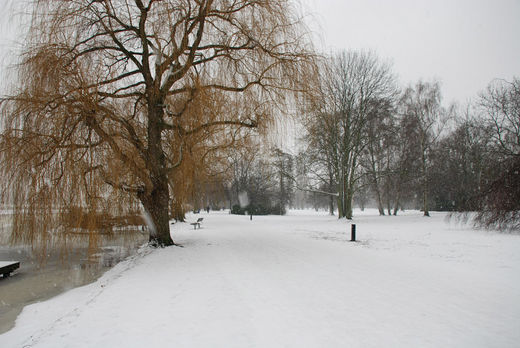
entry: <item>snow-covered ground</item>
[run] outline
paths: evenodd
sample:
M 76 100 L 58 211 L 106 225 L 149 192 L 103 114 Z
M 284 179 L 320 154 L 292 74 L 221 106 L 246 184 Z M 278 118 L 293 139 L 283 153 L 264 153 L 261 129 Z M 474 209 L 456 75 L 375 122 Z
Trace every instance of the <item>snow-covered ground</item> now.
M 350 243 L 350 224 L 319 213 L 291 211 L 288 216 L 278 217 L 234 216 L 219 212 L 190 216 L 191 221 L 204 216 L 203 228 L 196 230 L 186 223 L 172 226 L 173 240 L 185 246 L 153 250 L 143 246 L 138 254 L 119 264 L 94 283 L 67 292 L 51 300 L 26 307 L 17 320 L 15 328 L 0 336 L 0 347 L 518 347 L 520 340 L 520 236 L 473 230 L 469 227 L 446 221 L 445 214 L 436 213 L 430 218 L 424 218 L 417 212 L 409 212 L 399 217 L 378 217 L 372 210 L 356 216 L 358 243 Z

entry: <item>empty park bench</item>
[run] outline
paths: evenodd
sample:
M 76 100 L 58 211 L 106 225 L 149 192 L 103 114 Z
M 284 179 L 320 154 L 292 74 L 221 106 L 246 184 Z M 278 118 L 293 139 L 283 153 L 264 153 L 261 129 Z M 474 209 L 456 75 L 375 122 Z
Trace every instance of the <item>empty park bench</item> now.
M 3 276 L 3 278 L 9 277 L 10 273 L 19 268 L 20 266 L 20 262 L 16 261 L 0 261 L 0 274 L 4 275 Z
M 190 224 L 194 226 L 194 229 L 197 229 L 197 226 L 200 230 L 200 225 L 203 220 L 203 218 L 198 218 L 196 222 L 190 223 Z

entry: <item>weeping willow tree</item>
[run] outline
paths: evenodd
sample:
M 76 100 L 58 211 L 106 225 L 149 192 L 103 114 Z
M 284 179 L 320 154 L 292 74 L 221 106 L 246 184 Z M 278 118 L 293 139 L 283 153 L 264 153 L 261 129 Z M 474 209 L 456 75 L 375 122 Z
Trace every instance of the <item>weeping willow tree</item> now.
M 66 232 L 71 225 L 71 217 L 77 216 L 95 230 L 98 212 L 125 212 L 139 203 L 148 218 L 151 244 L 164 246 L 174 244 L 169 232 L 169 208 L 172 198 L 182 200 L 182 190 L 175 187 L 183 178 L 182 162 L 191 157 L 192 163 L 204 163 L 194 156 L 231 145 L 249 129 L 268 124 L 290 91 L 299 91 L 312 56 L 299 19 L 287 0 L 96 0 L 34 0 L 32 18 L 24 50 L 18 65 L 18 81 L 10 94 L 1 100 L 1 122 L 0 155 L 3 201 L 14 206 L 14 240 L 33 243 L 48 241 L 50 237 Z

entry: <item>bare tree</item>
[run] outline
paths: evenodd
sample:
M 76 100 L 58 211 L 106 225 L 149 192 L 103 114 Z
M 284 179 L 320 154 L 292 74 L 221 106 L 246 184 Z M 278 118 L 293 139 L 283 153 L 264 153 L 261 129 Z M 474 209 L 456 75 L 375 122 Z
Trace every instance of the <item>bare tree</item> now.
M 375 54 L 371 52 L 355 52 L 351 51 L 334 56 L 322 70 L 321 97 L 313 111 L 309 113 L 309 119 L 307 127 L 310 143 L 320 154 L 329 168 L 333 176 L 338 194 L 338 217 L 352 218 L 352 203 L 356 185 L 360 175 L 359 169 L 360 157 L 367 144 L 368 138 L 366 133 L 369 116 L 376 104 L 372 101 L 386 98 L 392 94 L 395 89 L 394 77 L 390 71 L 389 65 L 380 62 Z
M 415 144 L 419 150 L 420 160 L 420 177 L 422 192 L 422 208 L 425 216 L 429 216 L 429 210 L 428 199 L 429 187 L 428 176 L 431 159 L 431 150 L 434 143 L 440 135 L 445 122 L 447 113 L 441 105 L 440 85 L 436 82 L 431 83 L 419 81 L 414 87 L 408 87 L 404 92 L 400 102 L 402 109 L 403 117 L 408 119 L 408 123 L 414 125 L 413 132 L 408 135 L 413 137 Z
M 438 141 L 433 150 L 431 177 L 431 195 L 436 210 L 451 211 L 475 211 L 478 207 L 477 198 L 489 179 L 496 178 L 497 174 L 495 168 L 501 163 L 492 153 L 491 128 L 480 119 L 475 117 L 475 108 L 469 105 L 463 110 L 459 109 L 455 114 L 456 118 L 455 127 Z
M 173 245 L 168 224 L 171 178 L 186 157 L 198 136 L 218 127 L 218 134 L 228 136 L 240 128 L 254 128 L 274 116 L 274 101 L 283 103 L 287 90 L 298 90 L 309 59 L 309 47 L 301 33 L 300 23 L 286 0 L 249 1 L 203 0 L 69 0 L 35 0 L 32 23 L 19 67 L 19 83 L 12 95 L 1 99 L 2 131 L 0 147 L 4 193 L 16 207 L 15 231 L 23 232 L 14 236 L 30 242 L 61 230 L 56 228 L 68 207 L 83 207 L 94 213 L 105 207 L 113 207 L 115 203 L 138 199 L 150 220 L 150 242 L 157 245 Z M 226 113 L 228 105 L 247 105 L 242 113 Z M 214 138 L 204 143 L 209 146 L 220 146 Z M 217 109 L 210 101 L 219 100 Z
M 499 80 L 492 82 L 480 97 L 479 105 L 484 113 L 484 124 L 491 129 L 493 143 L 491 149 L 496 161 L 495 168 L 496 175 L 490 180 L 489 184 L 483 186 L 481 194 L 478 201 L 479 205 L 475 221 L 478 225 L 490 228 L 497 228 L 503 230 L 519 231 L 520 227 L 520 80 L 516 78 L 511 82 Z
M 499 173 L 483 190 L 479 198 L 479 206 L 475 220 L 476 225 L 488 228 L 495 228 L 504 231 L 520 231 L 520 161 L 519 157 L 514 157 L 508 161 L 501 163 Z
M 503 157 L 512 157 L 520 155 L 520 79 L 514 77 L 512 82 L 501 80 L 496 80 L 490 83 L 485 92 L 480 95 L 479 105 L 485 115 L 486 122 L 493 131 L 493 136 L 498 152 Z
M 334 200 L 337 200 L 338 195 L 337 186 L 334 175 L 333 167 L 335 144 L 338 135 L 334 133 L 336 129 L 330 123 L 330 118 L 322 115 L 316 117 L 312 116 L 306 125 L 306 133 L 303 140 L 307 145 L 305 153 L 301 158 L 305 163 L 306 175 L 313 178 L 306 178 L 305 183 L 296 183 L 299 190 L 303 192 L 312 192 L 314 199 L 316 194 L 327 195 L 329 198 L 329 214 L 334 216 Z M 318 190 L 312 189 L 318 187 Z
M 367 145 L 364 153 L 361 159 L 362 164 L 375 197 L 378 209 L 380 215 L 385 215 L 385 202 L 387 207 L 389 216 L 391 214 L 390 193 L 390 175 L 393 157 L 396 131 L 395 122 L 394 101 L 392 97 L 384 100 L 372 100 L 373 106 L 368 118 L 366 134 L 367 138 Z

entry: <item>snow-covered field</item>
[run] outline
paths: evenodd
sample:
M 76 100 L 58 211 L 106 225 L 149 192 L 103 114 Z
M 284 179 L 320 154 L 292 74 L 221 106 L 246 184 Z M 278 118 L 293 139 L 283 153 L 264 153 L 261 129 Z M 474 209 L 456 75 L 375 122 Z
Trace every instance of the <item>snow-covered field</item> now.
M 172 226 L 173 240 L 186 246 L 154 250 L 144 246 L 138 254 L 119 264 L 94 283 L 67 292 L 51 300 L 26 307 L 18 318 L 15 328 L 0 336 L 0 347 L 518 347 L 520 340 L 520 236 L 479 231 L 445 220 L 445 214 L 436 213 L 430 218 L 424 218 L 417 212 L 409 212 L 399 217 L 378 217 L 373 210 L 356 216 L 358 243 L 350 243 L 350 224 L 319 213 L 291 211 L 287 217 L 259 217 L 233 216 L 219 212 L 190 216 L 191 221 L 204 216 L 203 228 L 196 230 L 186 223 Z

